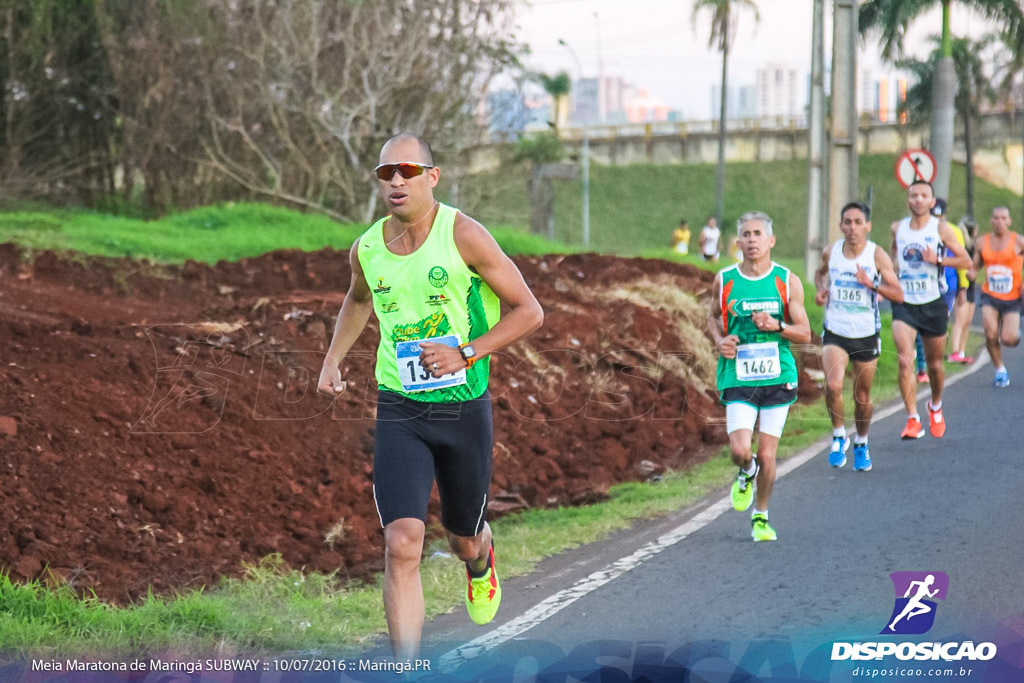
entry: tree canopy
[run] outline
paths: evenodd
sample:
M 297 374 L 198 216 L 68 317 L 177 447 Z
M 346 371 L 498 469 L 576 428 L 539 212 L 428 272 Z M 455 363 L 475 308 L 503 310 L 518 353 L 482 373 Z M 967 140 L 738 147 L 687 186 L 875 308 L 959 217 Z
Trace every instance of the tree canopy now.
M 7 0 L 0 12 L 0 193 L 7 195 L 55 197 L 90 203 L 139 200 L 156 210 L 238 198 L 263 198 L 351 220 L 368 220 L 377 208 L 372 174 L 380 144 L 395 132 L 408 131 L 427 136 L 448 159 L 480 138 L 483 127 L 475 114 L 490 82 L 502 71 L 517 68 L 521 49 L 511 33 L 513 0 L 346 0 L 282 0 L 249 4 L 232 0 Z

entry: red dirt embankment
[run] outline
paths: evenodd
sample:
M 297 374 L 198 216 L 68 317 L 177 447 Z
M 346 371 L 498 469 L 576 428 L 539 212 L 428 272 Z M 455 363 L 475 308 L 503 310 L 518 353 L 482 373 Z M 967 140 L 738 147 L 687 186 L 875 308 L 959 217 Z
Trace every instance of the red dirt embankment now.
M 346 252 L 278 252 L 242 262 L 168 267 L 125 260 L 60 257 L 47 251 L 30 258 L 10 244 L 0 246 L 0 429 L 0 567 L 19 579 L 54 576 L 109 600 L 124 601 L 154 591 L 210 585 L 273 552 L 291 566 L 364 578 L 382 568 L 382 538 L 371 494 L 376 324 L 364 333 L 343 367 L 352 388 L 333 404 L 315 394 L 316 379 L 350 275 Z M 711 274 L 679 264 L 588 255 L 517 258 L 517 263 L 547 311 L 543 329 L 499 356 L 492 367 L 496 446 L 492 515 L 528 506 L 582 504 L 603 498 L 612 484 L 688 465 L 725 442 L 723 412 L 713 393 L 713 353 L 702 327 Z

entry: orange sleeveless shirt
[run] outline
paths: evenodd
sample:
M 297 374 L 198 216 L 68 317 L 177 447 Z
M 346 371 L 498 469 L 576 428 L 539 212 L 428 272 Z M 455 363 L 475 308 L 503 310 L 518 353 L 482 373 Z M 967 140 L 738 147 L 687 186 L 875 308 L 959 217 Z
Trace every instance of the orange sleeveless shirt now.
M 982 287 L 982 291 L 995 299 L 1006 301 L 1011 301 L 1020 298 L 1022 282 L 1022 268 L 1024 268 L 1024 255 L 1016 254 L 1016 241 L 1013 233 L 1009 232 L 1007 246 L 999 251 L 993 250 L 990 245 L 992 234 L 986 234 L 980 242 L 980 251 L 986 271 L 986 277 Z

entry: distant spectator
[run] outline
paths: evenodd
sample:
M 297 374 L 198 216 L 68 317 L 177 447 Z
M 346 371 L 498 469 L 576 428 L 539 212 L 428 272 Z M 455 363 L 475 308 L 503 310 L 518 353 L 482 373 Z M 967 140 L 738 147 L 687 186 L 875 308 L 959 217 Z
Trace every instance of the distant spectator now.
M 727 249 L 727 253 L 732 260 L 738 263 L 743 260 L 743 255 L 740 249 L 738 237 L 734 236 L 729 241 Z
M 671 239 L 672 248 L 675 253 L 682 255 L 687 255 L 689 250 L 689 244 L 691 237 L 691 232 L 688 226 L 686 219 L 681 219 L 678 227 L 673 231 Z
M 699 242 L 702 256 L 705 261 L 717 262 L 720 255 L 721 247 L 721 231 L 714 216 L 708 216 L 706 224 L 703 228 L 700 235 Z

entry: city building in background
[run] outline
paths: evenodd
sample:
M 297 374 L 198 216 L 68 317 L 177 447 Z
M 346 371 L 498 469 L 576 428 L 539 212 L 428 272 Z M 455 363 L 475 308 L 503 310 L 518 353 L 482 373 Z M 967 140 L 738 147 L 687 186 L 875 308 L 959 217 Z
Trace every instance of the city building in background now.
M 756 70 L 757 110 L 757 117 L 795 117 L 803 114 L 806 101 L 806 95 L 802 96 L 797 69 L 787 65 L 775 64 L 769 64 Z
M 732 86 L 728 87 L 727 111 L 727 119 L 749 119 L 758 117 L 758 94 L 756 85 L 746 85 L 744 86 Z M 720 85 L 713 85 L 710 90 L 710 108 L 707 120 L 718 120 L 720 107 L 720 97 L 721 89 Z

